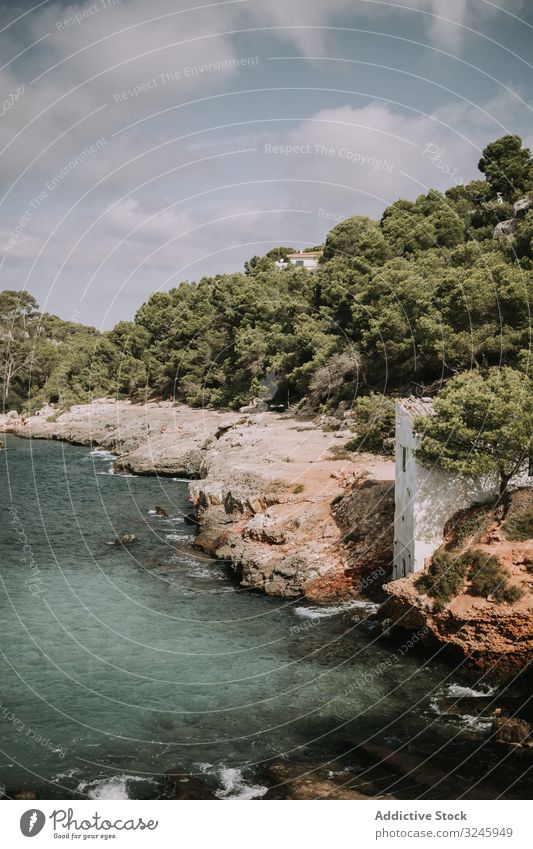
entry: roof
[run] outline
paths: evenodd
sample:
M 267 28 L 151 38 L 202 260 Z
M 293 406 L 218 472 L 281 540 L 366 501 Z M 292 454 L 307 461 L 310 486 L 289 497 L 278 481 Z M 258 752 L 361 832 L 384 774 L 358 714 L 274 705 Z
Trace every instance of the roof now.
M 398 400 L 397 403 L 408 416 L 413 419 L 417 416 L 429 416 L 434 414 L 434 408 L 432 399 L 428 397 L 420 397 L 410 396 L 410 397 Z
M 300 257 L 315 258 L 322 256 L 322 251 L 307 251 L 303 252 L 299 252 L 286 255 L 289 258 L 302 258 Z

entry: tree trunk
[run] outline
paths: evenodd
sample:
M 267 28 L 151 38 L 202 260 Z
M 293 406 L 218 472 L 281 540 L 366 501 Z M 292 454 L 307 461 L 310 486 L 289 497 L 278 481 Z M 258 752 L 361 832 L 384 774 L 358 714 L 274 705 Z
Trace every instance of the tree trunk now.
M 511 501 L 508 486 L 513 473 L 510 474 L 500 471 L 500 485 L 499 500 L 502 507 L 502 519 L 506 517 Z

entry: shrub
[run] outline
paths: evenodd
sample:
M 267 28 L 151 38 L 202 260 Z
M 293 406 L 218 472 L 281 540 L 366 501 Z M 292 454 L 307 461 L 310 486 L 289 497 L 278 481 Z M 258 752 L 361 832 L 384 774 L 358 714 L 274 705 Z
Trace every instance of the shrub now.
M 503 524 L 503 529 L 506 536 L 509 540 L 518 541 L 525 541 L 533 537 L 533 506 L 527 506 L 524 510 L 511 513 Z
M 355 419 L 354 428 L 357 433 L 357 437 L 351 439 L 345 444 L 345 448 L 350 451 L 368 451 L 380 453 L 385 453 L 385 440 L 393 436 L 395 421 L 395 410 L 394 403 L 390 398 L 375 394 L 371 394 L 367 396 L 360 396 L 355 403 L 354 408 Z
M 340 401 L 352 398 L 358 382 L 361 365 L 359 354 L 352 349 L 339 354 L 332 355 L 326 363 L 315 371 L 309 382 L 308 395 L 311 406 L 318 408 L 321 403 L 327 407 L 337 406 Z
M 511 604 L 521 598 L 523 594 L 523 590 L 509 583 L 510 571 L 504 567 L 496 556 L 487 554 L 479 549 L 470 549 L 462 556 L 466 564 L 471 570 L 471 592 L 475 595 L 481 596 L 486 598 L 490 596 L 498 603 L 507 603 Z
M 427 573 L 422 576 L 417 583 L 418 589 L 442 603 L 447 603 L 458 594 L 463 587 L 467 571 L 467 565 L 463 558 L 452 552 L 440 550 L 434 554 Z
M 488 525 L 487 517 L 483 511 L 476 511 L 475 513 L 471 513 L 458 522 L 454 530 L 454 547 L 461 547 L 465 541 L 473 537 L 477 542 Z
M 301 483 L 299 483 L 294 486 L 293 491 L 294 494 L 299 494 L 303 492 L 304 492 L 305 486 Z

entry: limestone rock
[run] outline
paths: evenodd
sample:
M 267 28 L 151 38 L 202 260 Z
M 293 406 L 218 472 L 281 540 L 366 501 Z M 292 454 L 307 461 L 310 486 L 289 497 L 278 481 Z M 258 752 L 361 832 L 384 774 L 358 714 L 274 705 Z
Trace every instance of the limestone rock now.
M 498 223 L 493 231 L 492 238 L 496 240 L 501 241 L 512 238 L 517 227 L 517 220 L 513 218 Z
M 269 404 L 264 400 L 255 397 L 251 403 L 238 409 L 240 413 L 263 413 L 269 411 Z
M 520 199 L 514 204 L 513 209 L 514 217 L 519 219 L 524 218 L 533 205 L 533 200 L 527 197 L 525 197 Z

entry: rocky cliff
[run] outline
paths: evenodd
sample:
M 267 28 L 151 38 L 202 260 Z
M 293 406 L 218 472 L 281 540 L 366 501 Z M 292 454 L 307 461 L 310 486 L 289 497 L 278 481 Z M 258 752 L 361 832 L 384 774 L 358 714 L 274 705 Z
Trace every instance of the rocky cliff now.
M 445 540 L 441 551 L 449 553 L 453 561 L 466 551 L 478 550 L 488 557 L 496 557 L 507 574 L 506 582 L 522 596 L 515 601 L 504 602 L 490 594 L 481 597 L 472 586 L 471 574 L 467 574 L 457 594 L 445 604 L 425 593 L 421 572 L 390 583 L 385 588 L 390 596 L 380 613 L 387 628 L 393 627 L 424 632 L 426 643 L 445 646 L 455 651 L 456 655 L 490 676 L 509 679 L 529 668 L 533 658 L 533 490 L 525 489 L 514 492 L 507 516 L 502 520 L 500 509 L 492 504 L 463 511 L 451 519 L 445 530 Z
M 67 440 L 74 443 L 101 447 L 117 454 L 115 469 L 140 474 L 158 474 L 191 478 L 190 495 L 200 525 L 196 544 L 207 552 L 232 563 L 244 586 L 260 589 L 272 595 L 295 597 L 302 595 L 319 602 L 365 593 L 380 596 L 381 586 L 390 574 L 394 504 L 393 461 L 371 455 L 358 455 L 345 451 L 343 445 L 354 435 L 349 431 L 325 432 L 311 420 L 285 413 L 223 413 L 211 410 L 196 410 L 166 402 L 141 405 L 102 399 L 85 406 L 77 406 L 57 418 L 49 408 L 29 419 L 5 418 L 3 427 L 19 436 Z

